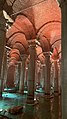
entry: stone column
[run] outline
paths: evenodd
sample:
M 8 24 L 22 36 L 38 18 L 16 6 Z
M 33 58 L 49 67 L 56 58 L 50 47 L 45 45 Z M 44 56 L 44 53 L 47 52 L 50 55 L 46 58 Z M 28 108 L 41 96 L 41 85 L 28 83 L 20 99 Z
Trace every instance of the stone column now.
M 17 91 L 19 87 L 19 83 L 18 85 L 20 78 L 20 65 L 19 60 L 17 64 L 15 64 L 15 71 L 14 80 L 15 90 Z
M 25 73 L 25 87 L 27 90 L 28 83 L 27 85 L 28 79 L 28 66 L 26 66 Z
M 20 81 L 21 69 L 21 60 L 18 64 L 18 81 L 17 88 L 19 91 L 19 85 Z
M 6 86 L 7 74 L 7 52 L 5 48 L 4 56 L 2 69 L 2 73 L 0 74 L 2 74 L 1 79 L 2 77 L 2 89 L 3 91 Z
M 58 82 L 59 84 L 58 77 L 58 66 L 57 61 L 54 61 L 54 68 L 55 72 L 54 81 L 54 92 L 57 93 L 58 93 L 59 89 L 59 85 Z
M 61 63 L 62 62 L 58 62 L 58 77 L 59 89 L 59 94 L 61 94 L 61 65 L 60 67 Z
M 37 86 L 36 87 L 38 90 L 40 88 L 40 84 L 41 76 L 41 68 L 40 70 L 41 66 L 40 62 L 39 60 L 37 65 L 36 63 L 35 74 L 35 79 L 36 81 L 35 82 Z
M 55 74 L 54 67 L 54 62 L 51 63 L 51 64 L 50 77 L 51 90 L 51 94 L 54 94 L 54 72 Z
M 0 81 L 2 81 L 1 76 L 2 64 L 3 62 L 4 50 L 6 40 L 4 39 L 6 39 L 5 32 L 5 22 L 6 24 L 5 19 L 3 15 L 3 11 L 0 11 Z M 0 90 L 0 96 L 2 96 L 2 94 L 1 89 Z M 0 88 L 2 87 L 1 84 L 2 85 L 2 82 L 0 82 L 1 83 L 0 86 Z
M 21 66 L 21 72 L 20 77 L 19 88 L 19 92 L 22 94 L 24 94 L 24 84 L 25 72 L 25 65 L 26 57 L 24 56 L 20 56 L 22 57 Z
M 46 63 L 45 72 L 45 93 L 46 95 L 50 95 L 50 52 L 47 52 L 43 55 L 45 55 L 45 65 Z
M 40 84 L 41 76 L 41 71 L 39 71 L 37 75 L 38 75 L 38 85 L 40 88 Z
M 43 68 L 43 80 L 44 78 L 43 85 L 43 90 L 45 94 L 45 71 L 46 65 L 44 63 Z
M 62 21 L 62 41 L 61 46 L 62 50 L 61 48 L 62 53 L 62 57 L 61 58 L 62 62 L 61 67 L 61 75 L 62 77 L 61 82 L 62 96 L 62 119 L 67 119 L 67 0 L 61 0 L 61 7 Z
M 35 87 L 34 89 L 35 83 L 34 85 L 35 81 L 35 64 L 36 52 L 35 48 L 36 44 L 35 45 L 35 40 L 33 40 L 29 42 L 29 46 L 30 60 L 29 65 L 28 78 L 28 91 L 27 100 L 27 104 L 34 104 L 34 91 Z
M 7 92 L 10 88 L 12 91 L 15 87 L 14 80 L 15 82 L 15 64 L 10 64 L 7 69 L 7 77 L 6 84 Z

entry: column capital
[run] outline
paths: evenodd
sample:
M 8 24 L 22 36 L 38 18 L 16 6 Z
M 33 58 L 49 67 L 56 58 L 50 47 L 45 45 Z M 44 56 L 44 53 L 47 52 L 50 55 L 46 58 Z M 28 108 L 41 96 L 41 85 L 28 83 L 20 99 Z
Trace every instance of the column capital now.
M 29 56 L 25 54 L 22 54 L 21 57 L 22 62 L 24 59 L 26 62 L 27 57 Z
M 44 52 L 42 53 L 46 56 L 50 56 L 50 51 L 46 52 Z
M 29 47 L 34 46 L 35 48 L 36 44 L 36 39 L 31 39 L 33 40 L 28 40 Z

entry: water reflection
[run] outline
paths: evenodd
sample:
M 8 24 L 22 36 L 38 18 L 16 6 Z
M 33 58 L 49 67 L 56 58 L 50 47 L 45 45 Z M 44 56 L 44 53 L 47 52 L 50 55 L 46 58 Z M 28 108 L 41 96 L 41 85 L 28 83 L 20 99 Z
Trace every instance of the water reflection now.
M 9 108 L 9 106 L 16 106 L 21 105 L 19 106 L 23 105 L 23 110 L 21 114 L 19 115 L 20 114 L 16 115 L 11 115 L 7 113 L 7 115 L 9 118 L 12 117 L 12 119 L 61 119 L 61 96 L 60 95 L 56 96 L 55 95 L 50 97 L 49 96 L 45 96 L 44 94 L 44 96 L 40 94 L 38 95 L 36 95 L 36 100 L 35 101 L 37 102 L 38 100 L 38 103 L 35 103 L 37 105 L 30 105 L 26 104 L 26 100 L 25 102 L 26 97 L 22 98 L 18 98 L 20 97 L 16 98 L 16 97 L 12 99 L 11 97 L 10 101 L 7 97 L 7 99 L 3 99 L 4 104 L 2 106 L 2 99 L 0 102 L 0 108 L 2 109 L 6 109 L 6 107 Z
M 61 119 L 61 96 L 54 96 L 54 98 L 50 100 L 51 104 L 51 119 Z
M 33 105 L 26 105 L 26 109 L 22 119 L 39 119 L 36 113 L 35 108 Z
M 40 98 L 39 102 L 40 103 L 35 106 L 28 106 L 27 105 L 26 110 L 24 114 L 22 119 L 61 119 L 61 97 L 59 96 L 55 96 L 50 98 L 46 98 L 44 97 Z

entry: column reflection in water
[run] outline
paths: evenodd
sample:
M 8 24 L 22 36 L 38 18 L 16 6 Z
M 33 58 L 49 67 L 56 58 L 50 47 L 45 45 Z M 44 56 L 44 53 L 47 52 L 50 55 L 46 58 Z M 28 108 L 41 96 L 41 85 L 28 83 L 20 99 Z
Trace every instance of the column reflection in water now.
M 38 117 L 38 116 L 35 110 L 35 106 L 31 105 L 26 105 L 25 113 L 23 115 L 23 119 L 41 119 L 39 118 Z
M 44 100 L 44 98 L 40 100 L 39 107 L 37 114 L 39 119 L 50 119 L 51 117 L 50 112 L 51 114 L 50 109 L 50 99 L 48 98 L 49 99 L 45 98 Z
M 61 112 L 61 96 L 60 95 L 58 96 L 53 97 L 55 98 L 50 99 L 51 106 L 50 111 L 51 109 L 51 119 L 62 119 L 61 115 L 62 117 Z

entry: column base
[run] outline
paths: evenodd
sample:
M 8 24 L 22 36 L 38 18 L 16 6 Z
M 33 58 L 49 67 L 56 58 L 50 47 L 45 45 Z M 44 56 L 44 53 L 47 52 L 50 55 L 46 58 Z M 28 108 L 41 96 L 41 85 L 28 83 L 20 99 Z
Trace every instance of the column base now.
M 27 98 L 27 102 L 26 100 L 27 105 L 34 105 L 38 104 L 38 101 L 36 100 L 34 100 L 34 98 L 30 96 L 28 97 Z
M 12 93 L 16 93 L 17 92 L 17 88 L 16 87 L 12 88 L 8 88 L 8 87 L 4 89 L 4 92 Z
M 44 93 L 44 97 L 48 98 L 49 99 L 54 98 L 54 94 L 46 93 Z

